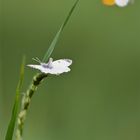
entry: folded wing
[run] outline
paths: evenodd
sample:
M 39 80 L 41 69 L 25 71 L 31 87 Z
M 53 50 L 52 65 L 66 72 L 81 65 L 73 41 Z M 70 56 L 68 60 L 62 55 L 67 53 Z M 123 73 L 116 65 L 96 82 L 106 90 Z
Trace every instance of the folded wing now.
M 70 68 L 66 66 L 55 66 L 51 69 L 47 69 L 47 73 L 48 73 L 52 74 L 57 75 L 61 74 L 65 72 L 69 72 L 70 70 Z
M 60 59 L 55 61 L 54 61 L 51 63 L 55 66 L 61 66 L 59 65 L 66 66 L 70 66 L 72 64 L 72 60 L 68 59 Z

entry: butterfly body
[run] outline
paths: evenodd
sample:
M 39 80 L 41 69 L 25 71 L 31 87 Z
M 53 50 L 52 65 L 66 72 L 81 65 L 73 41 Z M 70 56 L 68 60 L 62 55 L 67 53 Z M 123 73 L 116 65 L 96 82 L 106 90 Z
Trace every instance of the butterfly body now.
M 62 59 L 54 61 L 53 60 L 51 57 L 48 63 L 44 63 L 40 62 L 40 65 L 26 65 L 28 66 L 35 69 L 39 70 L 43 73 L 48 74 L 52 74 L 57 75 L 61 74 L 65 72 L 69 72 L 70 70 L 69 66 L 72 64 L 72 60 L 68 59 Z
M 44 68 L 51 68 L 48 64 L 44 63 L 41 63 L 41 66 Z

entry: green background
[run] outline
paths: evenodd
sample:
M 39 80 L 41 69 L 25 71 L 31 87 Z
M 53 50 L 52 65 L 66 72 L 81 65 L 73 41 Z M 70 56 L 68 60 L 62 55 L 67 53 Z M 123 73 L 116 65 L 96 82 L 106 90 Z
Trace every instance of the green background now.
M 74 62 L 71 68 L 72 72 L 58 76 L 51 76 L 44 81 L 41 85 L 33 98 L 26 121 L 24 135 L 25 140 L 140 140 L 140 51 L 140 0 L 135 0 L 135 3 L 124 8 L 120 8 L 115 6 L 109 7 L 102 5 L 101 0 L 81 0 L 78 5 L 69 23 L 63 33 L 52 56 L 54 59 L 65 58 L 71 58 Z M 42 59 L 53 38 L 74 2 L 74 0 L 12 0 L 0 0 L 0 56 L 0 139 L 3 140 L 10 117 L 17 83 L 19 76 L 19 69 L 22 57 L 25 53 L 27 57 L 27 64 L 33 63 L 32 58 L 37 56 Z M 24 92 L 28 86 L 32 78 L 36 71 L 26 67 L 23 91 Z

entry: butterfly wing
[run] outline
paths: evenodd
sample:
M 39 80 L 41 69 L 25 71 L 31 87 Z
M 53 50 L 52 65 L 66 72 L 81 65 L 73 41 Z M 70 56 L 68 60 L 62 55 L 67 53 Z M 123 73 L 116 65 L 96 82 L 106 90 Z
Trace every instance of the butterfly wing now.
M 52 68 L 48 70 L 48 73 L 57 75 L 61 74 L 65 72 L 69 72 L 70 70 L 71 69 L 67 66 L 70 66 L 72 64 L 72 60 L 68 59 L 61 59 L 59 60 L 53 61 L 52 64 Z
M 51 74 L 57 75 L 61 74 L 65 72 L 69 72 L 70 70 L 70 68 L 65 66 L 53 66 L 53 68 L 52 69 L 48 69 L 47 72 Z
M 53 60 L 52 65 L 57 66 L 67 66 L 67 67 L 71 65 L 72 64 L 72 60 L 68 59 L 60 59 L 55 61 L 54 62 Z
M 46 74 L 48 73 L 47 69 L 42 67 L 42 65 L 30 65 L 30 64 L 26 66 L 39 70 L 43 73 L 47 73 Z

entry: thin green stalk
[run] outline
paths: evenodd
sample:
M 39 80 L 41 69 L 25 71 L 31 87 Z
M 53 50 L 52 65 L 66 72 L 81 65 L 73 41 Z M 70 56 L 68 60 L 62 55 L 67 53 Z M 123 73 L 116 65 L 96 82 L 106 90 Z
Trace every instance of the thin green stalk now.
M 68 22 L 71 16 L 79 1 L 80 0 L 76 0 L 76 1 L 70 10 L 66 18 L 63 23 L 60 27 L 60 28 L 56 34 L 53 40 L 45 54 L 43 60 L 41 61 L 46 62 L 47 62 L 50 57 L 56 46 L 56 42 L 57 43 L 59 38 L 61 34 Z
M 43 79 L 47 77 L 47 75 L 42 73 L 38 73 L 40 74 L 35 75 L 30 86 L 29 87 L 29 88 L 25 94 L 24 95 L 22 99 L 22 103 L 20 112 L 18 116 L 17 123 L 16 138 L 16 140 L 22 140 L 23 129 L 24 123 L 26 117 L 27 111 L 29 107 L 31 100 L 32 97 L 40 84 Z
M 18 115 L 18 111 L 20 103 L 20 94 L 21 90 L 24 77 L 24 71 L 25 61 L 25 57 L 23 57 L 23 58 L 20 70 L 20 76 L 18 84 L 16 90 L 15 100 L 14 103 L 11 116 L 7 131 L 6 133 L 5 140 L 12 140 L 15 126 L 17 117 Z

